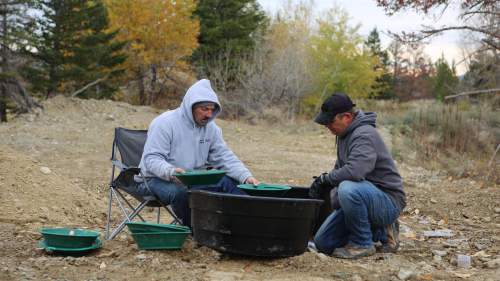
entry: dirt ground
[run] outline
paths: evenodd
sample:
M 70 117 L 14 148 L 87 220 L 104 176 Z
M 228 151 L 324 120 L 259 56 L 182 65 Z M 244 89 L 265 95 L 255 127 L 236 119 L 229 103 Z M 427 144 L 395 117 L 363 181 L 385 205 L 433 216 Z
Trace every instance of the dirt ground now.
M 112 241 L 104 241 L 102 248 L 86 256 L 77 258 L 52 255 L 36 248 L 41 237 L 38 230 L 44 226 L 68 226 L 95 229 L 104 234 L 109 180 L 111 166 L 109 161 L 114 127 L 121 126 L 131 128 L 145 128 L 160 111 L 146 107 L 139 107 L 108 101 L 84 100 L 57 97 L 44 102 L 44 110 L 38 114 L 24 115 L 0 126 L 0 276 L 1 280 L 276 280 L 500 280 L 500 187 L 466 179 L 452 179 L 442 172 L 434 172 L 402 162 L 397 164 L 403 176 L 409 203 L 401 218 L 401 250 L 396 254 L 380 254 L 354 261 L 341 260 L 308 251 L 300 256 L 278 259 L 261 259 L 227 255 L 197 245 L 190 238 L 180 251 L 139 251 L 127 230 Z M 256 125 L 218 120 L 228 144 L 261 181 L 297 185 L 309 185 L 312 176 L 328 170 L 332 166 L 334 155 L 333 137 L 313 124 Z M 451 229 L 453 237 L 426 237 L 424 230 Z M 456 263 L 457 253 L 472 256 L 472 267 L 460 268 Z M 382 127 L 382 132 L 389 146 L 393 140 Z

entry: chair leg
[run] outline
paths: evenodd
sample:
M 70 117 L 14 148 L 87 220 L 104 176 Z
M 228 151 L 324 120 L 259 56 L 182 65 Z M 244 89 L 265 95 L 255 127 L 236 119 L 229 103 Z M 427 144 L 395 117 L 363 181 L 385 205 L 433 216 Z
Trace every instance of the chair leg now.
M 105 238 L 108 239 L 109 237 L 109 232 L 111 220 L 111 212 L 113 196 L 112 187 L 110 187 L 109 196 L 108 211 L 107 218 L 106 231 Z
M 172 210 L 170 205 L 166 205 L 168 206 L 164 206 L 164 207 L 167 211 L 173 218 L 172 224 L 173 224 L 177 223 L 182 225 L 183 223 L 181 219 L 177 217 L 177 215 L 172 211 L 174 210 Z
M 135 209 L 132 205 L 119 190 L 116 190 L 116 192 L 122 199 L 127 205 L 131 210 L 133 210 Z M 146 220 L 139 214 L 136 215 L 141 219 L 141 221 L 145 222 Z M 120 207 L 126 216 L 126 212 L 125 212 L 123 207 L 120 204 Z M 119 197 L 115 195 L 117 198 Z M 118 201 L 120 200 L 116 200 Z M 117 202 L 119 203 L 121 202 Z
M 159 225 L 160 221 L 160 212 L 161 208 L 159 207 L 158 206 L 157 215 L 157 222 Z
M 132 221 L 139 213 L 148 203 L 148 201 L 143 201 L 138 207 L 134 209 L 133 213 L 128 216 L 127 217 L 126 219 L 122 221 L 120 225 L 115 229 L 107 240 L 110 240 L 117 236 L 123 229 L 126 225 L 126 223 Z

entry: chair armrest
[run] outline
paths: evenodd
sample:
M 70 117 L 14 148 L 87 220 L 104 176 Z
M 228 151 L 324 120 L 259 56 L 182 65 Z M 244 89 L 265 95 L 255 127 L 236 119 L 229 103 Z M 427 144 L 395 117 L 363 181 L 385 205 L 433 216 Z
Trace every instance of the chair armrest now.
M 122 171 L 127 169 L 130 168 L 119 160 L 115 159 L 112 159 L 111 161 L 113 165 L 119 168 Z

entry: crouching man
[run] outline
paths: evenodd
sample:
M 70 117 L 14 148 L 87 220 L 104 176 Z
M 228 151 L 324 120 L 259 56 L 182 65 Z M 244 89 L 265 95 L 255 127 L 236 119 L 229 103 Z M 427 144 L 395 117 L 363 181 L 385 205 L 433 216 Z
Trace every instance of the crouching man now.
M 399 226 L 397 220 L 406 204 L 406 197 L 403 190 L 402 179 L 388 150 L 376 128 L 376 114 L 355 109 L 355 105 L 347 95 L 340 93 L 336 93 L 328 98 L 322 105 L 321 111 L 316 117 L 314 121 L 328 128 L 332 134 L 336 136 L 337 150 L 337 158 L 334 168 L 329 172 L 316 177 L 310 188 L 310 197 L 317 198 L 327 190 L 330 190 L 331 204 L 334 211 L 327 217 L 315 235 L 314 242 L 318 251 L 340 258 L 352 259 L 372 255 L 378 250 L 384 252 L 395 252 L 399 246 Z M 381 242 L 381 247 L 376 249 L 373 242 Z

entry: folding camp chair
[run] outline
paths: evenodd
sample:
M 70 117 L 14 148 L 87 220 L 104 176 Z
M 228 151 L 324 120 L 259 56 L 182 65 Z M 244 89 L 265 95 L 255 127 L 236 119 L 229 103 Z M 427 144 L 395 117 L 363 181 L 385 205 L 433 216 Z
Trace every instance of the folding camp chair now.
M 112 170 L 110 184 L 108 212 L 106 230 L 106 239 L 112 239 L 122 231 L 127 222 L 131 222 L 137 216 L 141 221 L 145 221 L 140 212 L 146 207 L 157 207 L 157 221 L 159 224 L 160 218 L 160 209 L 164 207 L 173 218 L 176 224 L 181 222 L 168 205 L 163 204 L 154 194 L 149 188 L 143 174 L 138 167 L 140 162 L 147 136 L 147 130 L 133 130 L 119 127 L 115 129 L 115 134 L 113 142 L 111 159 L 112 165 Z M 111 223 L 111 215 L 114 198 L 116 203 L 123 213 L 124 219 L 116 228 L 112 229 Z M 141 177 L 151 195 L 143 196 L 138 193 L 138 184 L 134 180 L 134 176 Z M 134 207 L 127 198 L 127 194 L 139 201 L 138 205 Z M 115 170 L 117 167 L 120 171 L 119 175 L 115 178 Z M 120 160 L 119 161 L 117 153 L 118 151 Z

